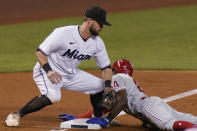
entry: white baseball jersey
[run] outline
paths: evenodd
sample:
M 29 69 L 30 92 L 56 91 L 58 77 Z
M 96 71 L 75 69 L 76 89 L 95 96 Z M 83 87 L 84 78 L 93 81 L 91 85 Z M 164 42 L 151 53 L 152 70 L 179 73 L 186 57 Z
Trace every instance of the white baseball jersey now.
M 151 97 L 147 97 L 143 92 L 139 85 L 137 84 L 133 78 L 126 74 L 119 73 L 119 74 L 114 75 L 112 78 L 112 86 L 116 92 L 117 92 L 121 90 L 126 89 L 127 98 L 128 102 L 127 101 L 128 107 L 129 109 L 124 110 L 129 114 L 133 116 L 142 120 L 142 121 L 150 123 L 163 130 L 173 130 L 173 125 L 175 121 L 187 121 L 192 123 L 197 124 L 197 117 L 190 114 L 179 112 L 172 108 L 160 98 L 158 97 L 153 96 Z
M 93 36 L 87 40 L 85 42 L 81 37 L 79 31 L 79 26 L 66 26 L 64 27 L 56 28 L 45 40 L 39 47 L 39 48 L 42 52 L 48 56 L 48 60 L 50 65 L 52 69 L 56 71 L 62 75 L 70 76 L 72 77 L 76 72 L 76 67 L 84 60 L 89 60 L 93 57 L 95 60 L 99 68 L 103 68 L 110 65 L 110 61 L 107 54 L 104 43 L 100 37 L 98 36 Z
M 41 93 L 47 96 L 53 103 L 60 101 L 61 97 L 61 88 L 64 88 L 70 90 L 82 92 L 88 94 L 94 94 L 99 92 L 104 89 L 104 81 L 101 79 L 79 69 L 76 67 L 84 60 L 89 60 L 93 57 L 95 60 L 98 67 L 102 69 L 110 65 L 110 61 L 108 57 L 104 43 L 99 36 L 93 36 L 86 41 L 81 38 L 79 31 L 79 26 L 66 26 L 64 27 L 56 28 L 44 41 L 38 48 L 47 56 L 49 64 L 53 70 L 59 73 L 62 77 L 62 81 L 58 84 L 52 84 L 50 80 L 48 79 L 46 74 L 38 62 L 37 63 L 34 68 L 34 72 L 33 76 L 34 80 L 38 87 Z
M 133 78 L 126 74 L 120 73 L 119 74 L 113 75 L 112 78 L 112 86 L 116 92 L 117 92 L 121 90 L 126 89 L 128 102 L 128 105 L 130 109 L 130 112 L 133 114 L 135 114 L 141 111 L 140 106 L 141 106 L 139 102 L 144 100 L 141 99 L 144 99 L 146 96 L 141 88 L 137 83 L 138 82 L 135 82 Z

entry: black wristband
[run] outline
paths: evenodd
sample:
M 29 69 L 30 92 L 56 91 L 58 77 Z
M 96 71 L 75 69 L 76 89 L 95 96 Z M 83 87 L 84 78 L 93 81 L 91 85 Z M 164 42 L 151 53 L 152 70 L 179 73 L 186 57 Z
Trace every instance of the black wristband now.
M 105 87 L 111 87 L 111 80 L 106 80 L 105 83 Z
M 45 63 L 42 68 L 43 68 L 46 73 L 49 73 L 47 72 L 52 70 L 52 69 L 49 64 L 50 63 Z
M 101 70 L 105 70 L 107 68 L 111 68 L 111 65 L 110 65 L 108 66 L 107 66 L 103 68 L 101 68 Z

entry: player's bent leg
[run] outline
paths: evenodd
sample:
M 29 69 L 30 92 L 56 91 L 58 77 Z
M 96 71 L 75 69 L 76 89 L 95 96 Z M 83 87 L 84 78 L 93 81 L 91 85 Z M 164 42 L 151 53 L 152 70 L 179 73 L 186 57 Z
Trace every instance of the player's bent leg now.
M 52 103 L 59 102 L 61 98 L 61 90 L 60 90 L 63 84 L 62 82 L 58 84 L 54 84 L 48 79 L 47 75 L 44 70 L 40 67 L 41 66 L 37 63 L 35 67 L 34 68 L 34 72 L 33 77 L 34 81 L 36 84 L 42 95 L 46 95 L 50 100 Z M 64 76 L 62 79 L 63 79 L 62 81 L 64 80 Z
M 141 109 L 143 116 L 148 120 L 154 125 L 158 128 L 162 130 L 173 130 L 173 124 L 177 119 L 174 118 L 171 111 L 169 110 L 168 106 L 161 98 L 157 97 L 148 97 L 150 98 L 146 98 L 144 103 Z
M 103 91 L 95 94 L 90 94 L 90 100 L 93 107 L 93 111 L 95 111 L 93 113 L 95 117 L 102 117 L 103 116 L 102 105 Z
M 34 112 L 38 111 L 47 106 L 53 104 L 51 103 L 59 102 L 61 98 L 61 91 L 62 83 L 57 84 L 52 84 L 49 79 L 48 79 L 46 74 L 44 70 L 42 69 L 38 63 L 37 63 L 35 67 L 34 68 L 33 78 L 42 95 L 34 97 L 31 101 L 30 101 L 16 113 L 13 113 L 9 114 L 7 118 L 6 117 L 6 122 L 5 122 L 7 126 L 18 126 L 19 124 L 19 120 L 25 115 Z M 16 124 L 13 124 L 14 123 Z
M 25 115 L 30 113 L 35 112 L 47 106 L 52 104 L 52 103 L 47 96 L 43 95 L 39 96 L 34 97 L 31 101 L 30 101 L 23 107 L 17 112 L 9 114 L 7 117 L 5 122 L 7 126 L 17 126 L 19 125 L 19 121 L 21 117 L 22 118 Z
M 192 114 L 187 113 L 179 112 L 174 109 L 172 109 L 173 115 L 177 120 L 188 121 L 188 122 L 193 123 L 197 125 L 197 116 L 195 116 Z
M 44 95 L 40 95 L 42 96 L 37 96 L 35 97 L 30 101 L 22 108 L 19 110 L 19 115 L 22 117 L 27 114 L 38 111 L 39 110 L 40 110 L 45 107 L 52 104 L 52 103 L 48 97 Z
M 90 96 L 90 100 L 93 107 L 94 113 L 95 116 L 98 117 L 102 116 L 102 111 L 100 105 L 101 107 L 103 93 L 104 87 L 104 81 L 101 79 L 92 75 L 92 74 L 86 72 L 79 69 L 78 68 L 74 77 L 68 81 L 65 82 L 63 87 L 66 89 L 74 91 L 82 92 L 86 94 L 91 94 Z

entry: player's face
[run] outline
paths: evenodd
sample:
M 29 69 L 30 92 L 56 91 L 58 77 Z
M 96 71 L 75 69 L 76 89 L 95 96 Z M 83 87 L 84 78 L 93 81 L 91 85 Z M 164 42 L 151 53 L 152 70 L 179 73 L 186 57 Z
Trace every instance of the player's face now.
M 103 25 L 101 24 L 97 24 L 99 23 L 93 20 L 92 24 L 89 29 L 89 31 L 90 31 L 92 35 L 97 36 L 98 36 L 100 31 L 103 29 Z

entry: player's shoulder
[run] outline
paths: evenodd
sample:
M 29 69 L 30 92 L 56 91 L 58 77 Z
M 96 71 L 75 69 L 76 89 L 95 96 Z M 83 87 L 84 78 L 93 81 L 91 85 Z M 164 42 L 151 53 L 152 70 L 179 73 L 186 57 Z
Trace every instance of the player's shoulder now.
M 97 36 L 92 36 L 93 37 L 89 38 L 97 44 L 102 43 L 104 43 L 101 37 Z
M 130 78 L 131 78 L 128 74 L 122 73 L 118 73 L 113 76 L 117 77 Z
M 61 27 L 55 28 L 52 34 L 59 37 L 60 38 L 64 39 L 70 37 L 74 34 L 76 34 L 74 33 L 78 30 L 78 26 L 65 26 Z
M 66 26 L 55 28 L 54 30 L 58 32 L 67 32 L 68 30 L 68 32 L 77 30 L 78 28 L 78 26 L 76 25 L 69 25 L 71 26 Z
M 128 79 L 134 79 L 127 74 L 121 73 L 117 73 L 117 74 L 112 76 L 113 79 L 123 79 L 121 80 Z
M 103 50 L 105 46 L 103 40 L 98 36 L 95 36 L 91 37 L 92 44 L 93 43 L 94 43 L 94 47 L 95 45 L 97 51 L 99 52 Z

